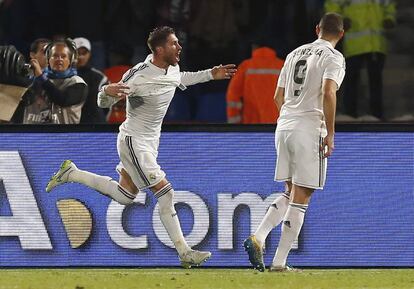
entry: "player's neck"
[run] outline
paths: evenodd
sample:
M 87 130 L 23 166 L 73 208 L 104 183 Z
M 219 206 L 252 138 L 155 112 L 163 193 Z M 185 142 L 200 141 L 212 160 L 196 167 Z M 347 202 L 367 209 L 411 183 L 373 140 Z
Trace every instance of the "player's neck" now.
M 168 69 L 169 65 L 168 63 L 162 60 L 162 59 L 155 56 L 154 55 L 152 61 L 151 59 L 152 64 L 162 69 Z
M 331 43 L 334 48 L 338 42 L 338 39 L 336 38 L 331 37 L 323 35 L 319 36 L 319 39 L 322 39 Z

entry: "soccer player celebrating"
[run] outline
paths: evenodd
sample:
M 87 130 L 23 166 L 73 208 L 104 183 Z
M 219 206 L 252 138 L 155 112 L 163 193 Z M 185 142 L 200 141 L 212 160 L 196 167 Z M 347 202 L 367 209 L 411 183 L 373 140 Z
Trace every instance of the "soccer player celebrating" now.
M 334 147 L 334 129 L 336 102 L 336 92 L 342 83 L 345 73 L 345 60 L 341 53 L 333 49 L 344 34 L 342 17 L 334 13 L 328 13 L 323 16 L 316 28 L 317 40 L 311 43 L 300 46 L 288 55 L 280 76 L 274 97 L 276 105 L 281 108 L 275 135 L 277 154 L 277 161 L 275 175 L 275 181 L 285 181 L 286 192 L 273 202 L 255 233 L 244 241 L 244 246 L 249 255 L 250 261 L 254 267 L 260 271 L 264 271 L 263 252 L 264 243 L 267 236 L 273 228 L 283 221 L 282 231 L 278 247 L 269 271 L 288 271 L 292 269 L 286 265 L 286 260 L 293 243 L 297 238 L 301 229 L 311 196 L 315 189 L 323 189 L 325 181 L 327 164 L 326 158 L 332 154 Z
M 122 99 L 127 98 L 127 117 L 120 127 L 117 142 L 117 148 L 120 162 L 116 169 L 120 176 L 119 182 L 114 181 L 111 177 L 102 176 L 78 169 L 72 161 L 68 160 L 64 161 L 59 170 L 51 179 L 46 188 L 47 193 L 60 184 L 74 182 L 86 185 L 124 205 L 131 204 L 139 191 L 148 188 L 153 192 L 158 200 L 160 218 L 177 250 L 182 266 L 186 268 L 200 265 L 210 257 L 212 253 L 193 250 L 188 246 L 183 235 L 173 202 L 174 191 L 165 174 L 157 162 L 159 140 L 162 122 L 177 87 L 184 90 L 187 86 L 212 80 L 227 79 L 231 78 L 236 70 L 233 64 L 215 66 L 211 69 L 195 72 L 181 72 L 178 64 L 182 48 L 172 28 L 164 26 L 154 29 L 149 35 L 147 43 L 152 53 L 144 62 L 138 64 L 125 73 L 121 82 L 104 86 L 98 95 L 98 106 L 103 107 L 109 107 Z

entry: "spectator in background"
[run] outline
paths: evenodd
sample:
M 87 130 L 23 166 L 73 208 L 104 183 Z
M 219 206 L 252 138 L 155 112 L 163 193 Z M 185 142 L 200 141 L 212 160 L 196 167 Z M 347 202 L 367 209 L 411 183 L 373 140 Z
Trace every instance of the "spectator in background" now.
M 233 0 L 200 0 L 196 1 L 191 1 L 191 7 L 189 24 L 190 48 L 190 58 L 195 67 L 210 67 L 217 62 L 222 63 L 233 62 L 237 56 L 236 53 L 238 45 L 237 40 L 239 29 L 238 15 L 240 8 L 238 4 L 243 4 Z M 205 57 L 207 52 L 210 57 Z
M 105 75 L 108 77 L 110 83 L 116 83 L 120 81 L 124 73 L 129 70 L 132 66 L 131 61 L 133 54 L 133 49 L 126 44 L 115 44 L 110 48 L 109 57 L 109 61 L 110 67 L 104 70 Z M 126 100 L 121 100 L 109 108 L 109 112 L 107 112 L 107 122 L 112 124 L 116 123 L 121 124 L 126 118 Z
M 88 39 L 80 37 L 74 39 L 77 49 L 78 54 L 77 63 L 76 63 L 78 75 L 85 81 L 88 86 L 88 94 L 85 102 L 82 108 L 82 111 L 80 123 L 105 123 L 105 118 L 104 111 L 98 107 L 97 102 L 97 95 L 103 85 L 108 84 L 108 78 L 100 71 L 90 66 L 91 50 L 91 45 Z
M 30 59 L 36 59 L 43 70 L 48 66 L 48 62 L 46 58 L 45 51 L 46 46 L 51 42 L 49 39 L 43 38 L 39 38 L 34 41 L 33 42 L 30 47 Z
M 14 123 L 23 123 L 27 124 L 36 123 L 44 123 L 49 121 L 48 119 L 50 115 L 50 106 L 44 90 L 36 83 L 32 83 L 24 95 L 11 120 Z M 36 59 L 42 71 L 46 70 L 48 63 L 45 54 L 45 48 L 51 41 L 45 38 L 38 38 L 31 43 L 30 48 L 30 59 Z
M 76 58 L 76 47 L 74 42 L 69 39 L 58 40 L 48 44 L 45 49 L 45 53 L 48 65 L 43 71 L 41 65 L 38 59 L 32 58 L 30 62 L 34 75 L 34 81 L 26 96 L 23 99 L 27 104 L 25 108 L 23 123 L 43 123 L 66 124 L 76 124 L 80 122 L 81 112 L 82 107 L 87 95 L 88 89 L 86 84 L 81 77 L 76 75 L 76 70 L 71 66 Z
M 368 73 L 371 116 L 366 120 L 379 120 L 384 119 L 382 95 L 382 71 L 384 66 L 387 50 L 387 41 L 384 34 L 385 30 L 394 27 L 395 23 L 395 2 L 391 0 L 371 1 L 345 0 L 327 0 L 325 3 L 325 8 L 327 12 L 336 12 L 342 14 L 344 18 L 344 28 L 346 32 L 343 43 L 344 54 L 346 58 L 347 72 L 345 80 L 345 90 L 344 101 L 345 113 L 353 117 L 358 117 L 357 99 L 360 94 L 358 90 L 361 68 L 366 64 Z
M 91 47 L 93 47 L 93 52 L 89 60 L 89 65 L 97 69 L 102 70 L 106 67 L 106 54 L 104 41 L 107 36 L 107 27 L 105 25 L 105 12 L 110 9 L 111 9 L 114 1 L 90 0 L 85 1 L 83 0 L 72 0 L 68 1 L 65 1 L 65 14 L 67 14 L 68 18 L 66 25 L 67 26 L 66 35 L 80 35 L 86 38 L 91 43 Z
M 156 18 L 156 9 L 159 4 L 159 1 L 150 0 L 113 0 L 109 1 L 103 1 L 110 3 L 105 13 L 106 25 L 105 34 L 110 43 L 118 43 L 126 41 L 129 46 L 131 46 L 133 54 L 132 59 L 133 63 L 142 61 L 148 55 L 148 49 L 146 45 L 146 41 L 148 33 L 155 24 Z
M 47 115 L 48 108 L 48 104 L 46 103 L 45 96 L 41 93 L 44 91 L 36 89 L 32 84 L 23 96 L 22 99 L 13 115 L 11 122 L 16 123 L 31 123 L 28 117 L 24 115 L 28 114 L 33 113 L 37 111 L 35 118 L 42 122 L 41 120 Z M 45 53 L 45 48 L 50 42 L 50 40 L 45 38 L 37 38 L 30 46 L 30 59 L 36 59 L 39 63 L 40 68 L 43 70 L 47 67 L 47 61 Z
M 188 33 L 187 49 L 185 53 L 190 61 L 186 63 L 189 70 L 202 69 L 213 66 L 217 63 L 239 63 L 243 58 L 239 57 L 239 47 L 238 38 L 240 23 L 239 21 L 244 1 L 236 0 L 199 0 L 195 1 L 190 1 L 190 11 L 186 29 Z M 188 113 L 188 120 L 198 122 L 226 122 L 226 101 L 225 92 L 228 85 L 227 81 L 221 82 L 211 82 L 203 84 L 197 87 L 192 87 L 182 92 L 178 92 L 169 111 L 176 110 L 175 115 L 179 115 Z M 174 103 L 182 96 L 182 101 L 185 105 L 178 107 Z M 182 111 L 185 106 L 188 106 L 188 111 Z
M 109 51 L 109 58 L 108 56 L 109 67 L 104 70 L 104 73 L 107 77 L 110 83 L 116 83 L 120 81 L 124 73 L 132 67 L 131 61 L 133 53 L 133 49 L 129 45 L 122 43 L 118 43 L 110 46 Z
M 277 57 L 275 50 L 269 47 L 262 41 L 256 41 L 252 47 L 252 57 L 242 62 L 239 66 L 235 75 L 231 80 L 228 87 L 226 96 L 227 100 L 227 118 L 229 123 L 240 123 L 244 124 L 263 123 L 275 123 L 278 117 L 278 110 L 274 104 L 273 97 L 280 72 L 284 62 Z
M 180 44 L 185 51 L 187 49 L 188 41 L 188 32 L 190 16 L 191 6 L 191 0 L 160 0 L 157 9 L 158 26 L 162 26 L 166 25 L 169 26 L 174 27 L 177 36 L 180 40 Z M 181 56 L 180 64 L 183 69 L 187 69 L 187 58 L 185 54 Z
M 16 47 L 16 49 L 25 55 L 29 54 L 29 50 L 30 42 L 28 41 L 42 37 L 46 37 L 51 38 L 55 31 L 63 31 L 65 16 L 62 12 L 62 7 L 65 5 L 58 5 L 57 1 L 47 0 L 12 0 L 2 1 L 0 0 L 0 30 L 2 30 L 3 35 L 3 39 L 0 39 L 4 44 L 11 44 Z M 59 15 L 59 21 L 57 21 L 57 15 Z M 53 26 L 49 24 L 53 22 Z

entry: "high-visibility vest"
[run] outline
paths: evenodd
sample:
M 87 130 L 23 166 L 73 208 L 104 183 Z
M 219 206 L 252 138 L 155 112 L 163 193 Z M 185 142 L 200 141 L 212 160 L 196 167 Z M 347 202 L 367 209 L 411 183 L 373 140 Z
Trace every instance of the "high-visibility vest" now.
M 340 14 L 345 18 L 349 18 L 351 21 L 351 26 L 349 30 L 345 32 L 344 40 L 343 44 L 345 57 L 348 57 L 368 53 L 377 52 L 385 54 L 387 53 L 387 44 L 384 32 L 383 22 L 387 19 L 395 22 L 395 15 L 396 9 L 394 1 L 390 0 L 325 0 L 325 8 L 326 12 L 336 12 Z
M 229 84 L 226 95 L 227 103 L 227 117 L 229 123 L 241 123 L 245 124 L 262 123 L 276 123 L 278 116 L 278 110 L 274 102 L 273 98 L 279 75 L 284 63 L 281 59 L 277 58 L 276 53 L 273 49 L 266 47 L 262 47 L 254 50 L 252 54 L 252 58 L 243 61 L 239 66 L 236 73 L 232 78 Z

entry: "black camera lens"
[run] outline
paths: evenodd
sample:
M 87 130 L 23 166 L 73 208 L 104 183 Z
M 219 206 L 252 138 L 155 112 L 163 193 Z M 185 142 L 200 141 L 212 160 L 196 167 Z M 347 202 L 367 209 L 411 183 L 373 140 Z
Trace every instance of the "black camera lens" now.
M 29 78 L 30 74 L 30 64 L 27 64 L 23 55 L 13 46 L 0 46 L 0 83 L 3 84 L 22 86 L 27 87 L 31 82 Z

